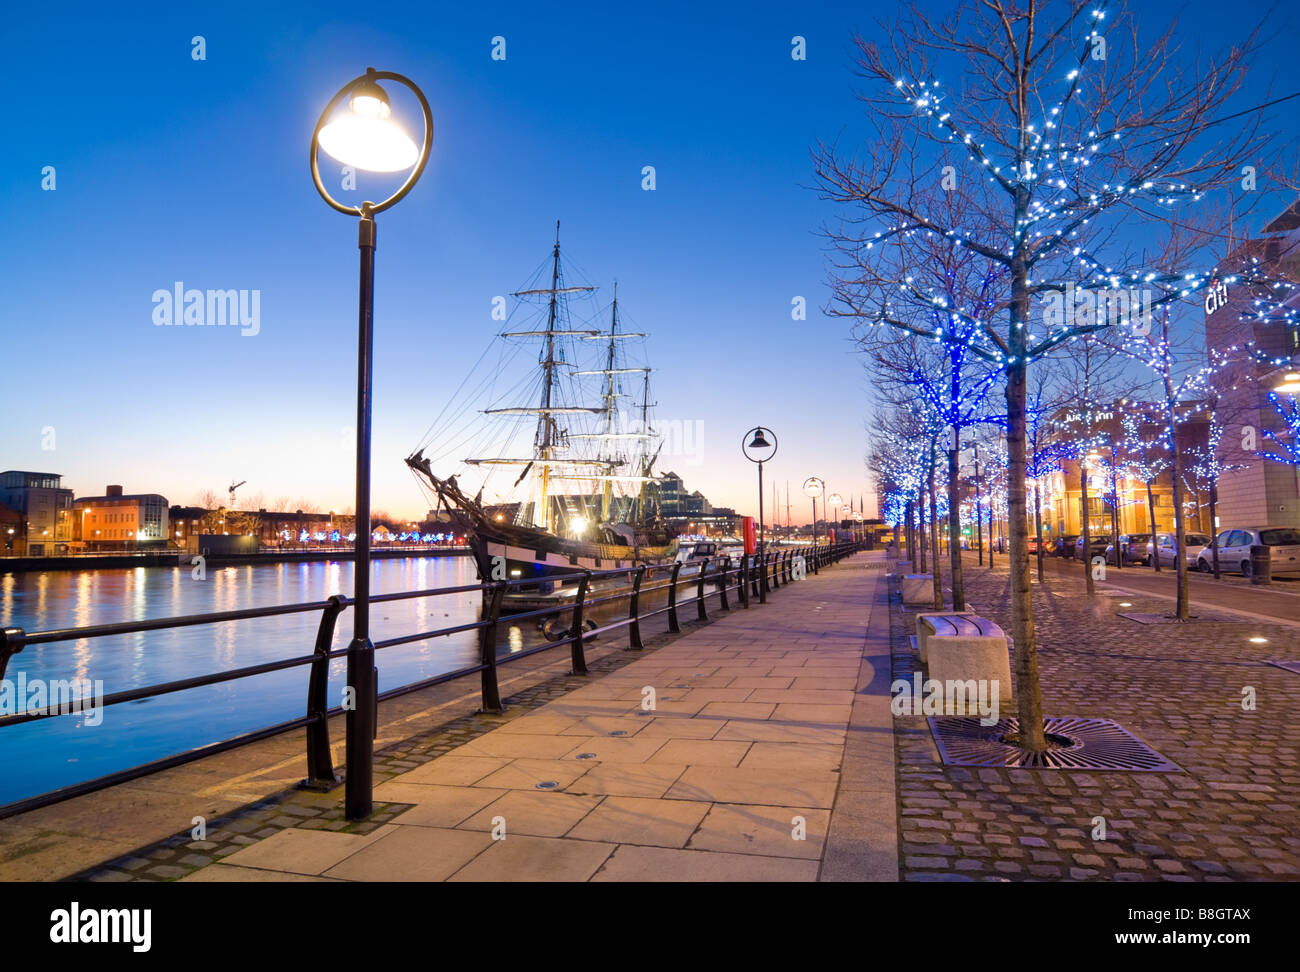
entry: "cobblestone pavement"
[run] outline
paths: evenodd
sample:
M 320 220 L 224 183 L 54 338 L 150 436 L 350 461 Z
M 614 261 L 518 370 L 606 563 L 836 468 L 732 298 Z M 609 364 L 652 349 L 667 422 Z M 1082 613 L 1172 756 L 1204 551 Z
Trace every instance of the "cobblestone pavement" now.
M 1050 771 L 943 766 L 924 716 L 896 717 L 900 870 L 907 881 L 1033 880 L 1196 881 L 1297 880 L 1300 869 L 1300 676 L 1269 664 L 1271 660 L 1300 660 L 1300 629 L 1259 621 L 1143 625 L 1117 616 L 1117 612 L 1169 613 L 1169 600 L 1135 595 L 1086 596 L 1082 580 L 1051 575 L 1033 591 L 1045 716 L 1092 716 L 1116 721 L 1184 769 L 1179 773 Z M 1010 633 L 1008 572 L 965 565 L 968 601 Z M 916 613 L 903 611 L 895 592 L 890 607 L 893 677 L 909 679 L 920 663 L 909 647 Z M 1253 709 L 1242 705 L 1253 694 Z

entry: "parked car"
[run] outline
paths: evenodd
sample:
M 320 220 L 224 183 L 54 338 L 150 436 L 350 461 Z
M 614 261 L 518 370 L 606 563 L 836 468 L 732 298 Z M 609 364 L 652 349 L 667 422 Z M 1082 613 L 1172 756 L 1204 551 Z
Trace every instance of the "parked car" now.
M 1147 544 L 1148 558 L 1155 557 L 1161 567 L 1176 568 L 1176 536 L 1171 533 L 1157 534 L 1153 541 Z M 1197 533 L 1184 533 L 1185 560 L 1189 569 L 1196 569 L 1198 556 L 1202 549 L 1208 547 L 1212 539 L 1209 535 Z
M 1152 538 L 1150 534 L 1140 534 L 1120 535 L 1119 540 L 1119 545 L 1123 555 L 1122 565 L 1140 564 L 1145 566 L 1150 564 L 1148 549 Z M 1105 552 L 1106 562 L 1110 564 L 1116 564 L 1115 544 L 1107 545 Z
M 1265 527 L 1254 529 L 1236 529 L 1222 531 L 1214 540 L 1212 545 L 1204 547 L 1197 555 L 1197 568 L 1203 572 L 1213 572 L 1213 548 L 1218 547 L 1221 570 L 1240 573 L 1244 576 L 1251 576 L 1250 549 L 1252 545 L 1263 545 L 1269 547 L 1272 575 L 1300 574 L 1300 530 L 1287 527 Z
M 1064 559 L 1071 559 L 1074 555 L 1074 547 L 1079 535 L 1068 534 L 1064 534 L 1057 538 L 1052 549 L 1053 555 Z
M 1084 539 L 1081 534 L 1074 543 L 1074 555 L 1076 559 L 1091 561 L 1095 557 L 1104 556 L 1113 538 L 1108 534 L 1101 534 L 1089 536 L 1089 549 L 1087 554 L 1084 553 Z
M 1032 535 L 1028 537 L 1028 553 L 1032 555 L 1036 555 L 1038 551 L 1039 541 L 1037 536 Z

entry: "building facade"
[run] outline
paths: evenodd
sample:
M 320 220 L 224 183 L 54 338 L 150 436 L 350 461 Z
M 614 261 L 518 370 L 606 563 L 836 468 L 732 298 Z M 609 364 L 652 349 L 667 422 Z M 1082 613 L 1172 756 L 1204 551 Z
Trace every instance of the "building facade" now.
M 66 554 L 74 538 L 73 491 L 61 486 L 61 475 L 41 472 L 10 470 L 0 473 L 0 502 L 20 516 L 18 525 L 5 525 L 5 540 L 14 544 L 15 552 L 35 556 Z M 15 530 L 13 536 L 8 533 L 9 529 Z
M 1259 289 L 1245 284 L 1220 284 L 1207 291 L 1204 305 L 1207 346 L 1228 357 L 1229 365 L 1215 383 L 1221 394 L 1217 412 L 1223 427 L 1219 453 L 1225 468 L 1218 485 L 1216 511 L 1222 528 L 1270 526 L 1300 527 L 1300 476 L 1296 465 L 1266 458 L 1267 453 L 1286 454 L 1272 437 L 1286 437 L 1287 424 L 1268 397 L 1288 369 L 1300 362 L 1300 328 L 1282 323 L 1255 319 L 1255 301 L 1263 295 Z M 1228 266 L 1246 266 L 1257 260 L 1267 273 L 1300 280 L 1300 200 L 1266 226 L 1261 237 L 1244 243 L 1225 261 Z M 1292 297 L 1291 306 L 1300 306 L 1300 291 Z M 1289 407 L 1286 396 L 1282 396 L 1283 408 Z
M 166 498 L 158 494 L 125 494 L 121 485 L 108 485 L 104 496 L 78 497 L 74 503 L 73 513 L 77 537 L 87 549 L 92 550 L 149 544 L 162 544 L 169 540 L 169 507 Z
M 1142 457 L 1124 437 L 1123 418 L 1137 412 L 1143 439 L 1154 444 L 1163 435 L 1162 405 L 1120 401 L 1095 414 L 1094 437 L 1097 443 L 1083 462 L 1071 457 L 1061 461 L 1058 469 L 1029 483 L 1029 505 L 1032 518 L 1037 485 L 1045 541 L 1051 543 L 1059 537 L 1078 536 L 1083 530 L 1082 469 L 1088 469 L 1088 523 L 1091 536 L 1120 534 L 1175 532 L 1173 469 L 1166 468 L 1148 482 L 1137 468 Z M 1208 426 L 1196 401 L 1182 405 L 1183 418 L 1174 431 L 1182 473 L 1185 526 L 1188 531 L 1209 532 L 1209 494 L 1191 472 L 1208 443 Z M 1046 443 L 1048 449 L 1064 447 L 1069 441 L 1070 423 L 1066 415 L 1057 415 Z

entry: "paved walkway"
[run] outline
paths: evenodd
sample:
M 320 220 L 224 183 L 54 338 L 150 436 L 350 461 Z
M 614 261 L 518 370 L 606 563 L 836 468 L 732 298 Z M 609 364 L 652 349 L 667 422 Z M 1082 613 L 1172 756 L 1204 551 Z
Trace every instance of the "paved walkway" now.
M 873 607 L 887 614 L 880 554 L 864 554 L 772 594 L 768 604 L 734 611 L 543 707 L 504 716 L 498 728 L 376 787 L 375 801 L 405 807 L 367 834 L 291 826 L 187 875 L 187 881 L 292 880 L 624 881 L 669 880 L 787 881 L 897 879 L 897 829 L 887 641 L 869 645 L 866 630 Z

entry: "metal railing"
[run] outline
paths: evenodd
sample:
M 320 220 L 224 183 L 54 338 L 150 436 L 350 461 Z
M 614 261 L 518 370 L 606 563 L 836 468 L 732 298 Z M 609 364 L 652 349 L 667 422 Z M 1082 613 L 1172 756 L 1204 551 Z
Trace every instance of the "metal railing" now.
M 536 578 L 371 595 L 370 602 L 376 603 L 479 592 L 483 597 L 481 620 L 375 641 L 375 650 L 473 631 L 478 633 L 479 658 L 475 664 L 376 693 L 376 703 L 478 673 L 481 680 L 481 711 L 499 714 L 505 710 L 499 692 L 498 667 L 558 647 L 570 648 L 573 674 L 588 675 L 584 644 L 600 635 L 627 628 L 629 650 L 643 650 L 642 622 L 666 614 L 669 633 L 681 632 L 679 589 L 693 583 L 697 621 L 708 621 L 707 596 L 716 593 L 720 610 L 731 610 L 729 595 L 736 594 L 743 609 L 809 571 L 814 574 L 862 548 L 862 543 L 848 542 L 813 547 L 769 549 L 764 554 L 702 561 L 693 575 L 682 576 L 683 562 L 596 571 L 584 570 L 552 575 L 552 580 L 577 580 L 576 596 L 566 604 L 502 615 L 507 591 L 539 583 Z M 106 707 L 303 666 L 310 666 L 305 715 L 210 744 L 0 806 L 0 819 L 95 791 L 297 729 L 306 729 L 307 777 L 300 786 L 326 791 L 339 783 L 331 754 L 328 719 L 345 711 L 343 706 L 329 707 L 327 695 L 330 662 L 347 656 L 347 648 L 331 649 L 339 614 L 354 603 L 352 598 L 336 594 L 326 600 L 166 618 L 29 632 L 17 627 L 0 628 L 0 679 L 4 679 L 9 660 L 28 646 L 262 618 L 319 612 L 320 618 L 312 653 L 111 693 L 96 703 Z M 497 633 L 500 624 L 569 616 L 567 627 L 545 634 L 546 642 L 497 658 Z M 592 609 L 627 600 L 627 615 L 590 629 L 584 619 Z M 0 717 L 0 728 L 71 714 L 48 707 Z M 666 590 L 668 603 L 656 609 L 643 610 L 644 596 Z M 592 581 L 623 579 L 627 586 L 593 590 Z

